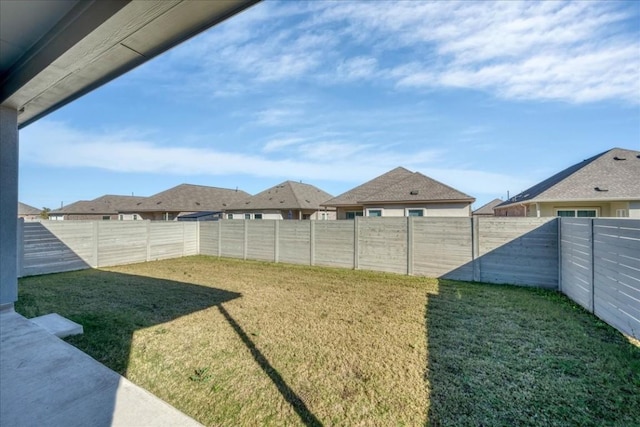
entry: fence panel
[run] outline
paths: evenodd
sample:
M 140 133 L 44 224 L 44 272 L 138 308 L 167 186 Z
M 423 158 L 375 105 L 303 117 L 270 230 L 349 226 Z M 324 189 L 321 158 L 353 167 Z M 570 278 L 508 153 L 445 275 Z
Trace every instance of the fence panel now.
M 151 222 L 149 232 L 149 260 L 155 260 L 175 258 L 180 257 L 185 255 L 185 248 L 188 236 L 186 235 L 187 227 L 191 229 L 196 227 L 196 223 L 178 222 Z M 195 246 L 195 234 L 194 239 L 193 246 Z
M 97 249 L 98 257 L 98 267 L 119 265 L 146 261 L 148 256 L 147 241 L 149 221 L 97 221 L 98 229 L 98 245 Z
M 593 283 L 592 220 L 587 218 L 563 218 L 560 227 L 560 253 L 561 263 L 560 267 L 561 283 L 561 290 L 570 298 L 588 310 L 593 311 Z
M 214 222 L 204 221 L 199 224 L 200 229 L 199 231 L 200 235 L 199 239 L 200 243 L 200 254 L 205 255 L 219 256 L 220 255 L 218 251 L 219 245 L 219 232 L 220 222 Z
M 407 247 L 407 219 L 403 217 L 399 218 L 386 218 L 358 218 L 357 226 L 359 226 L 358 235 L 358 268 L 368 270 L 393 272 L 406 274 L 408 270 Z
M 23 247 L 22 254 L 18 254 L 22 259 L 21 271 L 17 272 L 21 276 L 43 274 L 83 269 L 95 265 L 94 252 L 95 243 L 93 229 L 93 223 L 89 221 L 77 221 L 71 224 L 61 224 L 54 221 L 45 221 L 41 222 L 31 222 L 23 224 Z
M 247 259 L 270 261 L 275 261 L 275 234 L 276 220 L 259 220 L 255 221 L 248 221 L 247 226 L 247 245 Z
M 479 249 L 478 258 L 480 274 L 479 280 L 483 282 L 496 283 L 503 283 L 550 288 L 558 288 L 558 231 L 556 218 L 512 218 L 489 217 L 478 219 L 479 229 L 475 231 L 477 236 Z
M 220 222 L 221 230 L 221 234 L 220 238 L 221 242 L 221 247 L 220 256 L 235 258 L 244 258 L 245 227 L 244 220 L 226 220 Z
M 459 280 L 473 280 L 472 251 L 472 225 L 471 218 L 413 218 L 413 274 L 434 277 L 442 277 Z
M 640 339 L 640 220 L 626 219 L 598 219 L 593 221 L 594 273 L 594 313 L 603 320 L 622 331 Z
M 277 243 L 279 247 L 279 261 L 287 263 L 304 264 L 309 265 L 311 262 L 311 255 L 310 246 L 311 242 L 310 235 L 310 221 L 288 221 L 282 221 L 279 225 L 279 240 Z
M 315 264 L 318 265 L 349 268 L 354 268 L 354 251 L 355 221 L 315 221 Z

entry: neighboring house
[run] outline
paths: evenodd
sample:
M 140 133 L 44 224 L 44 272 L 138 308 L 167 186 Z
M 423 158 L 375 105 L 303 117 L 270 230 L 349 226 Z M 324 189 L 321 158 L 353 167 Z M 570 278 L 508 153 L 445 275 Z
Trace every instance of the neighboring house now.
M 503 201 L 502 199 L 497 198 L 488 203 L 473 211 L 472 214 L 474 216 L 495 216 L 494 207 L 504 202 Z
M 59 209 L 53 210 L 49 213 L 49 220 L 107 220 L 142 219 L 139 215 L 134 213 L 124 215 L 119 212 L 122 210 L 131 210 L 139 202 L 145 199 L 145 197 L 133 196 L 109 195 L 105 195 L 93 200 L 87 201 L 80 201 L 70 204 Z
M 200 212 L 224 212 L 231 204 L 243 201 L 249 198 L 249 194 L 241 190 L 186 184 L 182 184 L 144 199 L 138 203 L 130 210 L 121 210 L 120 214 L 139 214 L 143 219 L 156 220 L 174 220 L 183 215 Z
M 617 148 L 613 148 L 570 167 L 535 185 L 497 206 L 495 210 L 497 216 L 522 216 L 545 217 L 555 216 L 568 217 L 627 217 L 640 218 L 640 151 Z
M 177 217 L 177 221 L 216 221 L 221 219 L 224 217 L 224 213 L 220 211 L 203 211 L 201 212 L 197 212 L 188 214 L 184 214 Z
M 402 167 L 398 167 L 332 199 L 325 201 L 322 205 L 328 207 L 333 207 L 337 209 L 337 219 L 352 219 L 358 216 L 382 216 L 386 217 L 419 216 L 471 216 L 471 204 L 476 200 L 472 197 L 424 175 L 418 172 L 412 172 Z
M 42 211 L 39 209 L 23 203 L 18 202 L 18 218 L 22 218 L 26 221 L 33 221 L 41 219 L 40 215 Z
M 331 198 L 330 194 L 312 185 L 291 181 L 286 181 L 261 192 L 245 200 L 233 204 L 227 210 L 227 219 L 290 219 L 303 220 L 312 219 L 316 220 L 329 219 L 336 219 L 335 208 L 322 208 L 321 203 Z

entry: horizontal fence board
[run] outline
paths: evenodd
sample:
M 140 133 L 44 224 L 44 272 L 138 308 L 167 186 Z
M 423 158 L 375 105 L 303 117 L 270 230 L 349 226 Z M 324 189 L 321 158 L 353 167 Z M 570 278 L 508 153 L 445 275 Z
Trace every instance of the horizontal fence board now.
M 413 274 L 434 277 L 443 277 L 460 280 L 473 280 L 472 251 L 472 224 L 470 218 L 440 218 L 433 220 L 429 218 L 414 218 L 413 223 Z
M 358 266 L 360 269 L 401 273 L 407 273 L 408 269 L 407 264 L 407 218 L 358 218 L 359 229 L 358 234 Z
M 200 238 L 199 236 L 200 244 L 200 254 L 206 255 L 217 256 L 219 255 L 218 250 L 219 228 L 219 222 L 204 221 L 200 223 Z
M 640 220 L 628 219 L 561 219 L 561 260 L 562 290 L 573 300 L 591 310 L 600 318 L 627 334 L 640 338 Z
M 354 233 L 355 221 L 317 221 L 315 224 L 314 234 L 315 250 L 315 264 L 320 265 L 337 267 L 354 268 Z
M 247 258 L 252 260 L 275 261 L 275 234 L 276 220 L 259 220 L 257 221 L 248 221 L 247 226 L 247 245 Z
M 244 220 L 224 220 L 220 222 L 221 228 L 221 249 L 220 256 L 234 258 L 244 258 Z
M 310 221 L 306 221 L 284 220 L 279 225 L 279 238 L 278 242 L 279 250 L 279 261 L 286 263 L 303 264 L 310 265 L 311 261 L 311 256 Z
M 601 302 L 596 299 L 596 302 L 594 314 L 609 324 L 621 331 L 629 335 L 637 338 L 640 337 L 640 320 L 629 313 L 628 307 L 618 307 L 605 302 Z

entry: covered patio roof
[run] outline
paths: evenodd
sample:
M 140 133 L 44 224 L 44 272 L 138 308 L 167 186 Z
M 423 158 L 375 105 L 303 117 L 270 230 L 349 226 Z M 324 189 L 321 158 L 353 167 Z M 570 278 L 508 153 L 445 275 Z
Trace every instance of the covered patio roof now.
M 158 1 L 103 0 L 95 1 L 63 0 L 29 1 L 3 0 L 0 4 L 0 105 L 18 110 L 18 127 L 23 127 L 199 33 L 256 3 L 259 0 L 227 0 L 205 1 L 168 0 Z

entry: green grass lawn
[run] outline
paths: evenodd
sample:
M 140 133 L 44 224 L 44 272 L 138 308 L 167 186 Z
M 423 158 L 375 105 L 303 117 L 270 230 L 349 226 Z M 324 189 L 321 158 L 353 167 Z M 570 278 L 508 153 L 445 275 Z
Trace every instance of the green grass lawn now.
M 528 288 L 469 283 L 359 271 L 242 261 L 199 256 L 111 268 L 24 278 L 20 280 L 17 311 L 28 317 L 56 312 L 84 325 L 85 334 L 67 341 L 206 425 L 243 426 L 265 425 L 416 426 L 554 426 L 640 426 L 640 348 L 629 340 L 558 293 Z

